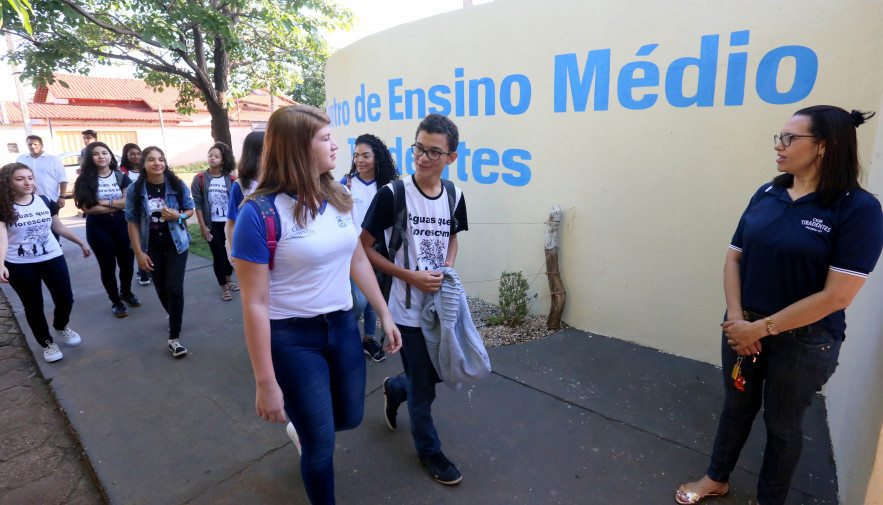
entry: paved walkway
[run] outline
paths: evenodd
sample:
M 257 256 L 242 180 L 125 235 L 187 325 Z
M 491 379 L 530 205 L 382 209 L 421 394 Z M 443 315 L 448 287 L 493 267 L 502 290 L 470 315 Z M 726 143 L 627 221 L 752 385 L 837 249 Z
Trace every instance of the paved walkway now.
M 455 393 L 440 385 L 434 413 L 446 453 L 465 475 L 460 486 L 447 487 L 434 483 L 417 463 L 403 408 L 398 432 L 391 432 L 382 421 L 382 378 L 402 372 L 399 357 L 368 365 L 365 420 L 358 429 L 338 434 L 335 456 L 337 498 L 341 504 L 670 504 L 678 483 L 700 477 L 706 466 L 721 400 L 720 373 L 714 366 L 581 331 L 567 330 L 538 341 L 489 350 L 494 373 L 486 380 Z M 100 284 L 95 259 L 83 260 L 69 244 L 64 244 L 76 298 L 71 324 L 84 338 L 80 348 L 63 348 L 65 359 L 51 365 L 37 360 L 112 504 L 307 504 L 301 483 L 298 456 L 282 425 L 263 422 L 254 412 L 254 383 L 242 332 L 240 302 L 222 303 L 207 259 L 190 256 L 185 283 L 186 305 L 182 340 L 191 352 L 181 360 L 173 359 L 165 347 L 166 320 L 151 286 L 134 288 L 144 304 L 125 319 L 114 319 Z M 804 454 L 789 498 L 789 504 L 837 504 L 837 487 L 822 398 L 807 412 Z M 732 478 L 731 496 L 704 502 L 715 505 L 752 503 L 763 446 L 762 429 L 756 429 Z M 38 417 L 40 405 L 22 401 L 3 408 L 4 419 Z M 22 470 L 6 456 L 9 437 L 4 433 L 0 482 L 17 482 L 7 472 L 40 473 L 31 469 Z M 28 332 L 16 295 L 9 296 L 33 352 L 40 351 Z M 44 436 L 29 449 L 34 454 L 57 447 L 56 438 Z M 83 219 L 64 219 L 80 235 L 85 234 Z M 4 374 L 2 396 L 11 396 Z

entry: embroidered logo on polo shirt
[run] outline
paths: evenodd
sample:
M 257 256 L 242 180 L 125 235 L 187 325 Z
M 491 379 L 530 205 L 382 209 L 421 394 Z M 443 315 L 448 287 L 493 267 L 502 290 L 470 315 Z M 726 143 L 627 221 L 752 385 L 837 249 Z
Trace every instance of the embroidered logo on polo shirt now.
M 313 236 L 316 234 L 315 230 L 306 229 L 296 226 L 282 238 L 284 239 L 299 239 L 308 237 Z
M 341 216 L 337 216 L 336 219 L 337 223 L 340 228 L 346 228 L 353 221 L 351 217 L 349 217 L 345 219 Z
M 831 231 L 831 227 L 824 224 L 823 220 L 818 218 L 813 218 L 810 220 L 801 220 L 801 224 L 808 230 L 813 231 L 819 233 L 828 233 Z

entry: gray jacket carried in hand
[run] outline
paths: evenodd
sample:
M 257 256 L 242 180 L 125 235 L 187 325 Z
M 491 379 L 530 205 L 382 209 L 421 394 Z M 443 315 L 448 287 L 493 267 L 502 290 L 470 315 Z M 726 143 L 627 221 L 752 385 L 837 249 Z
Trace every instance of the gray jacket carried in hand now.
M 462 382 L 469 382 L 486 377 L 491 371 L 489 358 L 480 335 L 473 322 L 466 298 L 465 292 L 456 273 L 453 268 L 445 267 L 438 271 L 444 276 L 440 290 L 433 295 L 424 297 L 420 322 L 431 361 L 440 379 L 451 389 L 459 390 Z

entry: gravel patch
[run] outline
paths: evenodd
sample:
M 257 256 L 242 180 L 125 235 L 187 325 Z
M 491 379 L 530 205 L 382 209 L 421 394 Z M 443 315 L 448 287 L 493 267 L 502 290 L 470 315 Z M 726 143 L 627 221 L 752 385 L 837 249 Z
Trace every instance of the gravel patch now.
M 520 325 L 512 327 L 503 325 L 491 325 L 487 323 L 488 318 L 502 315 L 499 307 L 477 298 L 467 297 L 467 301 L 473 320 L 486 348 L 510 345 L 540 339 L 569 327 L 563 321 L 559 330 L 551 330 L 546 327 L 548 316 L 528 315 Z M 378 319 L 377 326 L 377 334 L 382 335 L 382 328 Z
M 487 324 L 487 319 L 493 316 L 501 316 L 499 307 L 477 298 L 467 297 L 468 304 L 474 323 L 482 337 L 485 347 L 495 347 L 509 345 L 527 341 L 537 340 L 561 330 L 551 330 L 546 327 L 548 316 L 528 315 L 521 325 L 513 327 L 502 325 L 491 326 Z M 562 322 L 562 329 L 569 327 Z

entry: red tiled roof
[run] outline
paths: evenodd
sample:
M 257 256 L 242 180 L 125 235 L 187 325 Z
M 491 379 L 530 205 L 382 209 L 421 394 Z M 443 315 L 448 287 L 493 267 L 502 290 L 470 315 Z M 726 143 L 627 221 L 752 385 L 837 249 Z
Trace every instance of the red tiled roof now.
M 167 88 L 160 92 L 152 90 L 143 80 L 93 77 L 67 74 L 55 74 L 56 81 L 50 85 L 39 88 L 35 94 L 34 103 L 46 102 L 50 95 L 57 99 L 65 99 L 70 103 L 121 102 L 144 103 L 153 111 L 161 107 L 163 111 L 173 111 L 177 109 L 176 105 L 179 95 L 178 89 Z M 241 108 L 249 104 L 269 110 L 271 99 L 268 90 L 262 89 L 237 99 Z M 293 100 L 283 96 L 277 96 L 276 101 L 277 107 L 295 104 Z M 198 111 L 207 111 L 207 106 L 199 100 L 195 105 Z
M 30 117 L 36 119 L 60 119 L 73 120 L 84 119 L 118 121 L 147 122 L 159 122 L 159 112 L 148 109 L 146 106 L 129 104 L 115 105 L 66 105 L 46 103 L 29 103 L 28 108 Z M 4 102 L 11 123 L 22 122 L 22 114 L 16 102 Z M 172 123 L 191 122 L 191 118 L 172 112 L 163 111 L 163 121 Z
M 195 118 L 177 114 L 175 104 L 180 93 L 174 89 L 167 89 L 156 93 L 141 80 L 92 77 L 77 75 L 55 74 L 56 80 L 53 84 L 39 88 L 35 94 L 33 103 L 28 104 L 30 116 L 35 119 L 54 119 L 92 122 L 97 121 L 159 122 L 158 110 L 163 110 L 163 121 L 180 125 L 195 125 Z M 235 105 L 228 113 L 231 122 L 268 121 L 270 114 L 271 98 L 267 90 L 262 89 L 235 100 Z M 10 122 L 22 123 L 22 115 L 16 102 L 5 102 Z M 275 102 L 277 108 L 297 103 L 284 96 L 277 96 Z M 203 102 L 197 104 L 197 113 L 203 115 L 208 111 Z M 48 100 L 66 100 L 67 104 L 52 103 Z
M 56 81 L 52 84 L 38 88 L 34 98 L 35 103 L 45 102 L 50 94 L 57 99 L 65 99 L 73 103 L 78 102 L 138 102 L 146 104 L 150 109 L 157 110 L 160 106 L 164 110 L 176 111 L 175 104 L 179 95 L 178 89 L 167 88 L 160 92 L 155 91 L 142 80 L 93 77 L 79 75 L 55 74 Z M 196 104 L 198 110 L 207 110 L 203 103 Z

